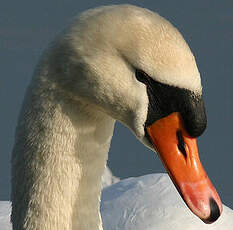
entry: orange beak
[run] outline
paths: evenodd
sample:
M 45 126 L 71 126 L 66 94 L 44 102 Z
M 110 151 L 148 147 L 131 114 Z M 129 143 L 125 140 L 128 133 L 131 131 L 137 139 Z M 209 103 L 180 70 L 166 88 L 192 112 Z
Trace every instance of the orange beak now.
M 152 142 L 172 180 L 183 199 L 192 212 L 200 218 L 206 223 L 211 223 L 218 219 L 222 211 L 222 203 L 215 189 L 207 175 L 200 161 L 196 139 L 189 136 L 184 127 L 182 119 L 179 113 L 175 112 L 157 121 L 147 128 L 147 130 Z

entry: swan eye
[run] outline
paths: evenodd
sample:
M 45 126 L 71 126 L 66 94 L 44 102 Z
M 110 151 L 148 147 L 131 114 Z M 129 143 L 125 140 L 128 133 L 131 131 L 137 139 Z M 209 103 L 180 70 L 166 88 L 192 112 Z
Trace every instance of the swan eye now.
M 136 69 L 135 74 L 137 80 L 145 84 L 149 82 L 147 81 L 150 81 L 150 77 L 143 71 L 138 69 Z

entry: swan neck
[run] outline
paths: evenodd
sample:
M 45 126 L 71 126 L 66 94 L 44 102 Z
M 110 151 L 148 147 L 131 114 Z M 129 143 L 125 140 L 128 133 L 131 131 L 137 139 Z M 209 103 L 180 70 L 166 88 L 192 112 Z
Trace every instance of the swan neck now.
M 36 88 L 32 84 L 28 91 L 17 127 L 15 144 L 12 155 L 12 222 L 14 230 L 27 230 L 31 229 L 40 230 L 71 230 L 78 229 L 87 230 L 102 229 L 99 207 L 101 188 L 101 177 L 106 164 L 107 156 L 114 128 L 114 120 L 96 109 L 92 106 L 63 95 L 55 90 L 37 90 L 43 88 L 41 85 L 36 84 Z

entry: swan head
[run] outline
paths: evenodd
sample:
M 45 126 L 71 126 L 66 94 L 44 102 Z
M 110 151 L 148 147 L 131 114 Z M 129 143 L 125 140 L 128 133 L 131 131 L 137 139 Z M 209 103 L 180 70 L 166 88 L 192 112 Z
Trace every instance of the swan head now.
M 163 87 L 184 89 L 189 93 L 191 101 L 191 97 L 197 100 L 201 99 L 202 89 L 200 75 L 193 55 L 183 38 L 176 28 L 171 25 L 168 21 L 149 10 L 127 5 L 120 6 L 107 6 L 88 11 L 82 14 L 73 24 L 66 36 L 72 53 L 69 62 L 69 67 L 73 64 L 73 72 L 78 71 L 79 74 L 75 73 L 71 75 L 73 79 L 69 82 L 75 83 L 78 96 L 91 102 L 115 119 L 120 121 L 127 125 L 144 144 L 150 145 L 145 137 L 145 123 L 148 118 L 148 112 L 149 98 L 144 78 L 148 76 L 150 80 L 159 84 Z M 206 126 L 206 119 L 203 106 L 200 102 L 201 117 L 197 125 L 197 119 L 189 124 L 197 127 L 190 129 L 194 136 L 199 136 L 204 130 Z M 182 96 L 177 96 L 177 101 L 182 104 Z M 164 98 L 164 100 L 171 100 L 171 98 Z M 191 103 L 187 103 L 187 106 L 191 106 Z M 195 111 L 187 108 L 186 110 Z M 188 122 L 188 119 L 183 118 Z
M 155 149 L 159 154 L 162 161 L 182 197 L 190 209 L 205 222 L 210 223 L 215 221 L 219 216 L 222 210 L 220 198 L 207 176 L 199 160 L 195 137 L 200 136 L 206 128 L 206 118 L 204 104 L 202 98 L 202 89 L 200 75 L 192 52 L 177 29 L 161 16 L 146 9 L 128 5 L 108 6 L 87 11 L 78 17 L 62 38 L 57 39 L 58 49 L 63 58 L 60 68 L 63 68 L 61 81 L 64 87 L 68 87 L 69 91 L 79 98 L 129 127 L 139 140 L 151 149 Z

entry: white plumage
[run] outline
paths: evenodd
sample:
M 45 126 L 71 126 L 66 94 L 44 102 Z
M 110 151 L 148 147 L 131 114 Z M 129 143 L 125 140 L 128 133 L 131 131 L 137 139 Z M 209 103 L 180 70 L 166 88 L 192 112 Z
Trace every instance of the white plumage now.
M 101 205 L 101 212 L 104 230 L 184 230 L 184 227 L 189 230 L 232 230 L 233 226 L 233 211 L 225 205 L 223 208 L 223 213 L 217 222 L 210 225 L 204 224 L 200 219 L 193 215 L 184 203 L 171 181 L 167 174 L 154 174 L 143 176 L 136 178 L 130 178 L 122 180 L 118 183 L 111 185 L 112 181 L 114 184 L 118 179 L 112 176 L 108 168 L 106 168 L 103 180 L 103 186 L 105 187 L 102 192 Z M 10 222 L 10 203 L 7 201 L 0 201 L 0 222 L 1 230 L 11 230 L 12 228 Z
M 210 225 L 205 224 L 197 217 L 192 214 L 187 207 L 178 193 L 167 174 L 160 174 L 155 174 L 147 175 L 136 178 L 131 178 L 125 179 L 116 184 L 105 188 L 102 193 L 101 210 L 104 230 L 182 230 L 186 229 L 191 230 L 233 230 L 233 211 L 224 205 L 223 212 L 218 221 Z
M 169 85 L 190 90 L 193 97 L 201 95 L 202 90 L 200 77 L 193 54 L 179 32 L 167 21 L 158 15 L 148 10 L 128 5 L 102 7 L 82 13 L 70 27 L 60 34 L 45 52 L 39 63 L 27 92 L 16 131 L 15 145 L 12 155 L 12 222 L 15 230 L 98 230 L 102 230 L 102 225 L 99 211 L 101 186 L 101 178 L 106 164 L 107 156 L 113 132 L 115 120 L 119 120 L 132 130 L 135 135 L 142 143 L 151 148 L 153 148 L 145 136 L 145 123 L 147 118 L 148 106 L 149 101 L 146 86 L 135 78 L 135 69 L 144 70 L 154 80 Z M 104 190 L 103 210 L 105 230 L 116 229 L 122 224 L 117 219 L 123 210 L 123 217 L 133 219 L 125 219 L 122 223 L 133 224 L 130 228 L 125 225 L 125 229 L 139 229 L 143 230 L 152 228 L 165 230 L 172 223 L 173 219 L 179 222 L 188 211 L 183 206 L 173 217 L 169 214 L 163 215 L 159 213 L 169 213 L 170 207 L 161 205 L 161 199 L 165 199 L 164 204 L 169 204 L 173 199 L 174 194 L 163 192 L 173 188 L 168 182 L 166 177 L 149 176 L 144 178 L 126 180 Z M 143 204 L 150 202 L 163 211 L 157 213 L 161 217 L 161 221 L 156 224 L 153 219 L 154 207 L 146 208 Z M 107 219 L 111 211 L 105 212 L 108 208 L 107 199 L 112 201 L 111 205 L 122 206 L 121 210 L 116 208 L 112 215 L 112 219 Z M 123 203 L 115 204 L 114 195 L 122 193 L 121 199 L 129 202 L 127 207 L 123 208 Z M 136 205 L 134 196 L 145 193 L 149 193 L 144 197 L 145 202 L 140 201 L 141 206 L 130 206 Z M 127 214 L 129 206 L 133 210 L 144 211 L 152 216 L 145 215 Z M 146 228 L 137 222 L 135 217 L 145 222 Z M 155 193 L 164 185 L 160 195 Z M 110 188 L 117 188 L 115 194 Z M 136 188 L 135 195 L 130 193 Z M 152 187 L 158 183 L 158 188 Z M 162 217 L 170 216 L 166 220 Z M 183 229 L 187 226 L 185 221 Z

